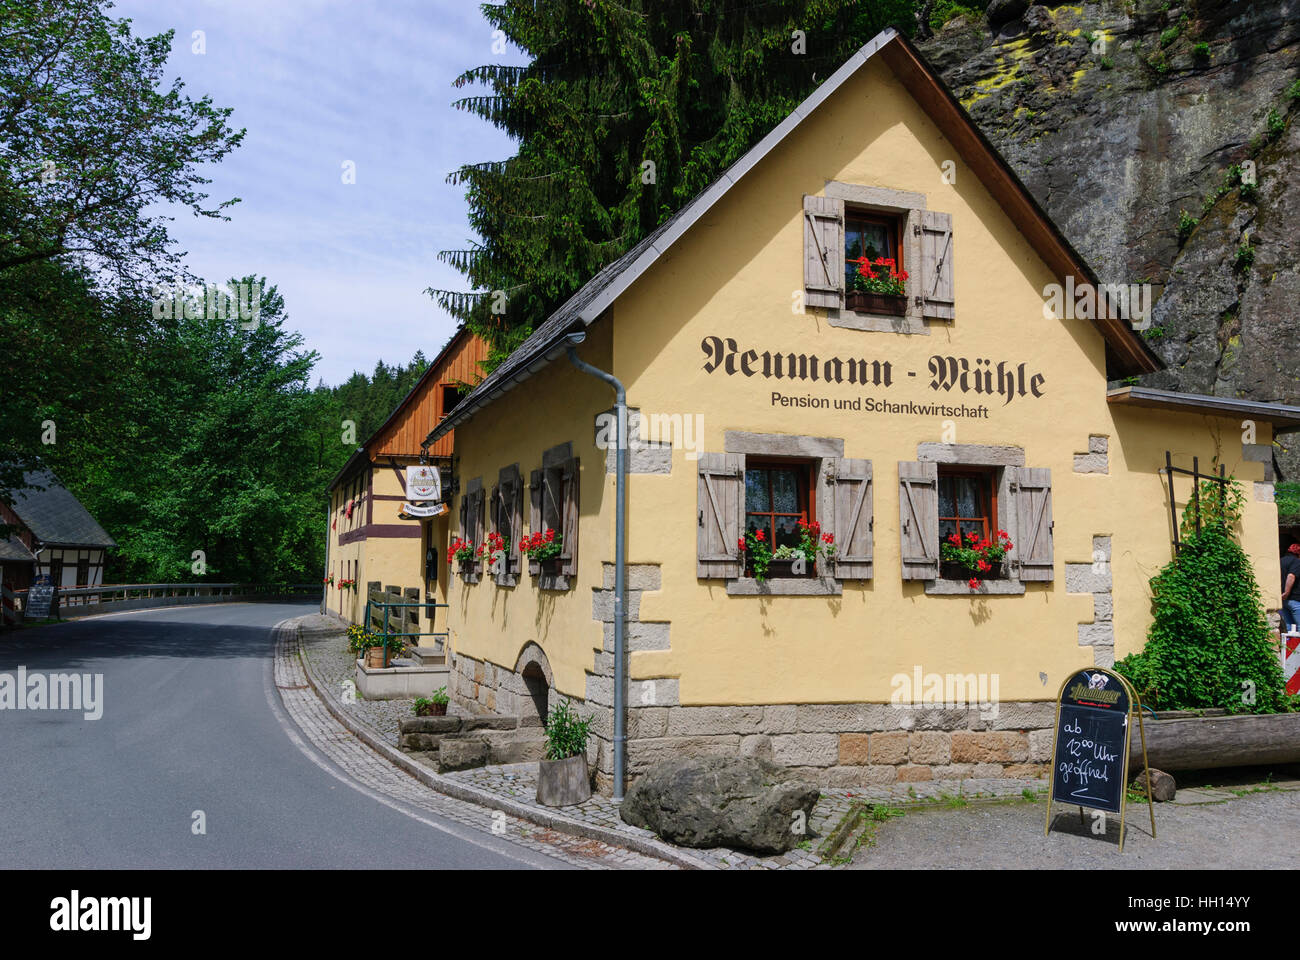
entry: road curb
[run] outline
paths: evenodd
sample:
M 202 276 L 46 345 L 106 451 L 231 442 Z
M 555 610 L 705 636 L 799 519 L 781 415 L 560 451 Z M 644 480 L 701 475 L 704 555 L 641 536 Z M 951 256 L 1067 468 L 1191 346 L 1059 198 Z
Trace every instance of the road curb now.
M 500 810 L 513 816 L 568 835 L 596 840 L 669 862 L 685 869 L 717 870 L 712 864 L 689 855 L 665 843 L 644 837 L 632 836 L 515 802 L 488 791 L 444 777 L 413 760 L 374 734 L 367 726 L 340 709 L 323 687 L 323 682 L 316 676 L 309 659 L 302 654 L 300 618 L 291 618 L 276 625 L 276 629 L 291 630 L 295 643 L 295 650 L 312 690 L 330 714 L 359 739 L 390 762 L 437 792 L 492 809 Z

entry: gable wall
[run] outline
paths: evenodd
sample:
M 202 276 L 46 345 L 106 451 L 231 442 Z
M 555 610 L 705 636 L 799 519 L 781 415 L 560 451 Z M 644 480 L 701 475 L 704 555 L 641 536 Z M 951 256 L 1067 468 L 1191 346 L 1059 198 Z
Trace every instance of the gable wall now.
M 703 417 L 703 451 L 723 451 L 725 430 L 844 438 L 846 456 L 871 459 L 875 474 L 875 578 L 864 585 L 846 585 L 842 596 L 765 599 L 727 596 L 723 582 L 697 580 L 695 550 L 697 518 L 696 463 L 674 449 L 672 474 L 631 478 L 629 561 L 661 564 L 662 589 L 641 596 L 640 618 L 671 621 L 671 649 L 633 653 L 632 678 L 679 677 L 682 704 L 889 701 L 892 677 L 915 669 L 999 674 L 1002 699 L 1048 699 L 1066 671 L 1095 661 L 1080 638 L 1113 637 L 1115 658 L 1140 647 L 1149 619 L 1146 581 L 1169 557 L 1168 509 L 1155 468 L 1170 448 L 1178 465 L 1209 464 L 1218 434 L 1224 460 L 1252 494 L 1263 465 L 1243 462 L 1238 425 L 1197 416 L 1127 412 L 1116 417 L 1106 402 L 1103 340 L 1087 320 L 1044 320 L 1042 289 L 1056 280 L 883 64 L 871 63 L 749 174 L 616 303 L 615 371 L 629 387 L 629 402 L 643 411 Z M 1051 469 L 1054 483 L 1055 580 L 1029 586 L 1024 596 L 926 596 L 920 582 L 901 580 L 897 462 L 917 460 L 917 444 L 942 441 L 1021 447 L 1027 465 Z M 792 293 L 803 287 L 802 195 L 821 193 L 827 179 L 924 193 L 930 209 L 952 213 L 956 256 L 956 321 L 931 325 L 929 337 L 830 327 L 824 310 L 791 313 Z M 896 382 L 889 389 L 775 380 L 705 371 L 701 340 L 732 337 L 744 348 L 891 360 Z M 930 390 L 928 360 L 935 353 L 1022 363 L 1045 377 L 1043 396 L 1011 400 Z M 987 419 L 773 406 L 773 390 L 787 394 L 987 405 Z M 1094 620 L 1095 591 L 1070 564 L 1091 565 L 1097 548 L 1114 552 L 1114 629 L 1079 630 Z M 1266 584 L 1272 580 L 1274 507 L 1251 498 L 1244 537 Z M 1089 453 L 1089 435 L 1106 438 L 1111 450 L 1107 475 L 1074 473 L 1075 456 Z M 955 183 L 940 177 L 944 160 L 955 161 Z M 956 435 L 944 436 L 944 419 L 952 419 Z M 1110 662 L 1112 650 L 1102 649 L 1096 663 Z

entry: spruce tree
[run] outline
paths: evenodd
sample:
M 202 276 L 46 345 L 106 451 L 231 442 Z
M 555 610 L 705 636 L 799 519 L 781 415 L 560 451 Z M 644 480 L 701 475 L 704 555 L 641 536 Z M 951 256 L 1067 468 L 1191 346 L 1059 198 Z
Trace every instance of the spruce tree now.
M 531 58 L 526 66 L 485 65 L 465 71 L 454 84 L 487 88 L 454 103 L 507 132 L 518 142 L 518 153 L 505 160 L 464 164 L 447 179 L 466 188 L 470 223 L 479 237 L 465 249 L 443 251 L 438 257 L 465 275 L 471 291 L 429 290 L 443 307 L 488 341 L 494 366 L 600 268 L 620 256 L 687 202 L 771 129 L 860 46 L 889 24 L 909 33 L 916 27 L 912 0 L 776 0 L 757 4 L 728 0 L 509 0 L 481 7 L 490 23 Z

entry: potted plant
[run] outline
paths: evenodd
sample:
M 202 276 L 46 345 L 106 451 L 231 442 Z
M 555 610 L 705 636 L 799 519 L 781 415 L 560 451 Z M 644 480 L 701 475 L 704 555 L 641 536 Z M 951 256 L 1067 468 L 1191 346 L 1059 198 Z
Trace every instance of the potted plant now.
M 416 716 L 442 716 L 446 715 L 449 699 L 444 686 L 434 691 L 429 698 L 419 697 L 415 699 L 413 708 Z
M 397 637 L 390 637 L 386 642 L 383 636 L 366 631 L 361 625 L 352 624 L 347 630 L 349 648 L 359 659 L 364 658 L 366 667 L 372 669 L 382 668 L 384 664 L 384 651 L 386 644 L 391 654 L 400 651 L 402 640 Z
M 566 698 L 550 710 L 545 727 L 547 746 L 546 758 L 539 762 L 537 802 L 550 806 L 566 806 L 584 802 L 591 797 L 590 776 L 586 756 L 586 749 L 592 718 L 579 716 Z
M 554 574 L 558 573 L 562 548 L 562 538 L 552 527 L 521 538 L 520 551 L 527 555 L 530 561 L 539 561 L 542 574 Z
M 896 262 L 893 258 L 878 257 L 873 263 L 868 257 L 864 256 L 851 261 L 859 265 L 850 290 L 846 291 L 846 307 L 851 310 L 875 314 L 902 316 L 907 312 L 906 283 L 909 273 L 897 269 Z
M 985 578 L 1005 576 L 1005 555 L 1014 546 L 1005 531 L 997 530 L 993 539 L 985 538 L 974 532 L 967 533 L 965 541 L 954 532 L 941 545 L 941 559 L 944 563 L 946 578 L 955 579 L 969 578 L 968 585 L 971 590 L 977 590 Z
M 449 552 L 454 561 L 459 567 L 462 575 L 468 573 L 475 557 L 475 548 L 472 542 L 458 537 L 450 545 Z

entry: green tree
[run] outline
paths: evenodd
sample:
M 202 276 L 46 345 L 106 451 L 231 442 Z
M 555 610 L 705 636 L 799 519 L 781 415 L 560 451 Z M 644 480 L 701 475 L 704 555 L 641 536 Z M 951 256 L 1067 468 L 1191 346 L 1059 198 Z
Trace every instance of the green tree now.
M 128 278 L 175 270 L 179 263 L 157 205 L 179 204 L 202 216 L 218 217 L 235 199 L 210 206 L 198 166 L 223 158 L 244 136 L 227 125 L 230 108 L 215 108 L 209 98 L 191 99 L 179 79 L 166 86 L 162 77 L 173 34 L 169 32 L 146 38 L 132 36 L 129 20 L 115 20 L 104 13 L 112 4 L 94 0 L 0 0 L 0 278 L 9 283 L 8 270 L 31 262 L 71 254 L 84 255 Z
M 472 291 L 430 290 L 442 306 L 490 343 L 490 366 L 499 362 L 577 288 L 658 226 L 771 129 L 864 43 L 891 23 L 910 34 L 917 25 L 911 0 L 777 0 L 762 4 L 739 4 L 731 0 L 509 0 L 481 6 L 488 21 L 531 58 L 526 66 L 487 65 L 465 71 L 455 85 L 483 84 L 488 92 L 459 99 L 455 105 L 496 125 L 518 141 L 518 152 L 507 160 L 463 165 L 448 180 L 466 187 L 470 223 L 479 238 L 465 249 L 442 251 L 439 258 L 464 274 Z

